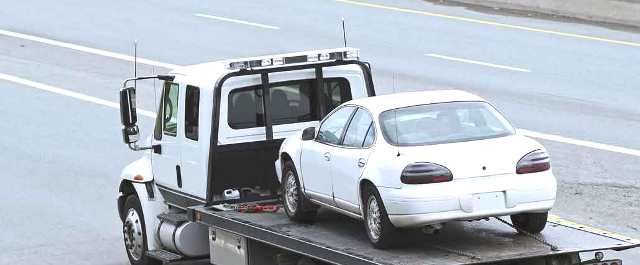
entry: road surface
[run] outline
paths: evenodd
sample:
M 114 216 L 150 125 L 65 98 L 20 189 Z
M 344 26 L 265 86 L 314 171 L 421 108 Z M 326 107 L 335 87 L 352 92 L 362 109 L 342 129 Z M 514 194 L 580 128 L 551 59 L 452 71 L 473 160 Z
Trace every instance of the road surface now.
M 114 104 L 122 80 L 133 75 L 131 57 L 133 42 L 137 40 L 140 59 L 138 74 L 166 73 L 171 67 L 228 58 L 343 46 L 340 18 L 345 18 L 348 45 L 360 48 L 362 59 L 371 62 L 378 94 L 425 89 L 457 88 L 469 91 L 489 99 L 524 133 L 537 137 L 549 150 L 560 185 L 558 203 L 552 213 L 577 222 L 640 238 L 640 103 L 640 33 L 601 26 L 510 15 L 499 11 L 486 12 L 453 6 L 442 6 L 422 1 L 366 0 L 252 1 L 47 1 L 21 0 L 3 4 L 0 13 L 0 122 L 1 173 L 0 198 L 2 237 L 0 241 L 0 264 L 127 264 L 115 204 L 119 172 L 126 164 L 139 156 L 121 143 L 119 116 Z M 139 109 L 155 110 L 154 84 L 147 81 L 139 91 Z M 624 257 L 628 262 L 640 262 L 640 249 L 606 255 Z M 153 120 L 140 118 L 147 137 Z

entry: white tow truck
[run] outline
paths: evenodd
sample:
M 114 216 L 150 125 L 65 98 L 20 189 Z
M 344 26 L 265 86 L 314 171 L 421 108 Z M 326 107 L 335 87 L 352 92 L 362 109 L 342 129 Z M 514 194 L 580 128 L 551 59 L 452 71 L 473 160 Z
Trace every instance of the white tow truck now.
M 583 228 L 554 218 L 541 235 L 518 233 L 505 221 L 458 222 L 445 227 L 446 233 L 424 235 L 408 230 L 401 247 L 389 250 L 372 249 L 360 222 L 328 211 L 320 211 L 317 218 L 323 221 L 315 224 L 292 223 L 278 206 L 281 192 L 274 161 L 288 159 L 277 154 L 284 137 L 298 134 L 307 127 L 317 126 L 322 118 L 341 103 L 357 98 L 376 96 L 369 64 L 359 59 L 359 50 L 352 48 L 340 48 L 221 61 L 177 68 L 167 75 L 137 77 L 126 80 L 120 92 L 123 141 L 134 151 L 144 151 L 144 156 L 123 168 L 117 204 L 123 226 L 124 245 L 130 262 L 135 265 L 167 263 L 190 260 L 206 260 L 216 265 L 271 264 L 466 264 L 488 263 L 509 264 L 600 264 L 602 257 L 582 263 L 578 254 L 582 252 L 612 249 L 621 250 L 640 246 L 640 241 Z M 147 145 L 138 145 L 139 132 L 136 111 L 136 80 L 161 79 L 163 87 L 152 137 Z M 609 265 L 621 264 L 619 260 L 605 262 Z

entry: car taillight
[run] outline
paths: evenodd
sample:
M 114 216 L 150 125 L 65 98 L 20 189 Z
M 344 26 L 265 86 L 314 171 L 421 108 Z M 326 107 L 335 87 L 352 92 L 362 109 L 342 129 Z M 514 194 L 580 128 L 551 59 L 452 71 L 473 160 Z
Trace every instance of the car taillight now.
M 539 172 L 544 171 L 550 169 L 550 160 L 549 156 L 545 151 L 541 150 L 535 150 L 522 157 L 517 164 L 516 169 L 516 174 L 523 174 Z
M 445 182 L 451 181 L 453 178 L 451 171 L 447 168 L 443 166 L 436 164 L 423 162 L 425 163 L 416 163 L 410 164 L 406 167 L 404 169 L 401 176 L 401 182 L 405 184 L 423 184 Z

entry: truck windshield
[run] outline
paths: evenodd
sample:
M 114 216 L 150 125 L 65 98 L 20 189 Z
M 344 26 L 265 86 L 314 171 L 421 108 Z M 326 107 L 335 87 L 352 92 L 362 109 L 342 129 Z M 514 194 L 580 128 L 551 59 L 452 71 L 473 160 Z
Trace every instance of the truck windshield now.
M 410 146 L 436 144 L 468 141 L 500 137 L 515 134 L 514 129 L 502 115 L 490 105 L 484 102 L 450 102 L 433 104 L 412 106 L 382 112 L 379 117 L 383 135 L 386 141 L 393 145 Z

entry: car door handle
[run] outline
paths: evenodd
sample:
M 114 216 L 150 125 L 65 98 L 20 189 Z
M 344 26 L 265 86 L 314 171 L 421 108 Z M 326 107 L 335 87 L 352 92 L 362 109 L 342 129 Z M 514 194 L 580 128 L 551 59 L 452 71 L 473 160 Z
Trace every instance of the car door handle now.
M 327 152 L 326 154 L 325 152 L 323 156 L 326 161 L 330 161 L 331 160 L 331 156 L 330 153 Z
M 357 163 L 358 167 L 364 167 L 366 164 L 366 160 L 364 158 L 360 158 Z

